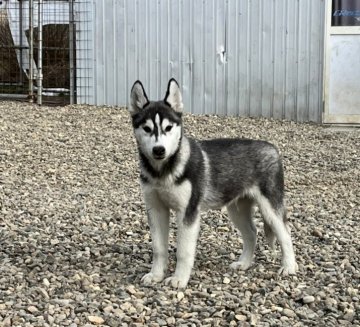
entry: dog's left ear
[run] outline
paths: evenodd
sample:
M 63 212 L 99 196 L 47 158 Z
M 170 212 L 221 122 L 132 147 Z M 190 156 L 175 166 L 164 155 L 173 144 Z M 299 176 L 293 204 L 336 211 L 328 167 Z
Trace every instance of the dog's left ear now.
M 144 108 L 143 107 L 149 102 L 146 93 L 142 84 L 138 79 L 133 85 L 131 90 L 130 101 L 130 105 L 128 109 L 131 115 L 134 115 Z
M 171 107 L 173 109 L 178 112 L 182 112 L 183 108 L 182 96 L 180 90 L 179 86 L 176 80 L 172 78 L 171 80 L 170 78 L 168 85 L 167 90 L 164 101 L 168 103 Z

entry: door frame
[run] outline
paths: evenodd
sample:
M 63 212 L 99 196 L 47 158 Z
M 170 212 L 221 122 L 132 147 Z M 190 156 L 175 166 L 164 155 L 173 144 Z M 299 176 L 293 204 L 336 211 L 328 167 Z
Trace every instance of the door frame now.
M 331 115 L 329 111 L 329 102 L 330 96 L 329 92 L 330 72 L 331 50 L 330 45 L 331 45 L 330 41 L 331 35 L 359 35 L 360 40 L 360 26 L 331 26 L 332 8 L 332 0 L 326 0 L 325 21 L 324 54 L 324 66 L 323 83 L 324 87 L 323 98 L 324 107 L 322 119 L 323 123 L 338 124 L 360 124 L 360 114 L 350 115 L 340 115 L 342 114 Z

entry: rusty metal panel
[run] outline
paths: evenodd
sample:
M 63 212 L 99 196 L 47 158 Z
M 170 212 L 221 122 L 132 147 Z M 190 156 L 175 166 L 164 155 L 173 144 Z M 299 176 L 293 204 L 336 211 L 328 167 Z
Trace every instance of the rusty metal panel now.
M 168 78 L 175 77 L 181 85 L 186 111 L 194 113 L 228 115 L 261 116 L 300 121 L 320 121 L 322 108 L 322 74 L 325 6 L 324 0 L 208 0 L 106 0 L 93 2 L 93 57 L 92 64 L 94 83 L 93 93 L 88 102 L 96 104 L 127 105 L 131 84 L 137 79 L 142 80 L 151 99 L 163 98 Z

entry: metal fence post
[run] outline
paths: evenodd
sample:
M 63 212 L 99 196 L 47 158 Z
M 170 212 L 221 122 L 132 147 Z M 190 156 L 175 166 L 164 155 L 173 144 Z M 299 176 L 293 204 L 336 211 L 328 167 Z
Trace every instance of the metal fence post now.
M 75 102 L 75 77 L 74 46 L 74 0 L 69 0 L 69 58 L 70 64 L 69 62 L 70 68 L 70 104 L 74 104 Z
M 43 80 L 42 69 L 43 60 L 42 56 L 43 44 L 43 25 L 42 27 L 43 21 L 43 0 L 38 0 L 38 50 L 37 81 L 37 103 L 38 105 L 42 105 L 42 84 Z
M 20 50 L 19 48 L 20 56 L 20 60 L 19 64 L 20 68 L 19 74 L 20 72 L 20 83 L 23 88 L 23 79 L 24 81 L 23 74 L 23 1 L 21 1 L 23 0 L 19 1 L 19 17 L 20 17 L 19 21 L 19 25 L 20 35 L 19 34 L 20 40 Z
M 34 5 L 33 0 L 29 0 L 29 102 L 33 103 L 34 99 L 34 86 L 33 81 L 34 77 L 33 54 L 33 46 L 34 42 L 33 31 L 33 14 L 34 16 L 33 5 Z

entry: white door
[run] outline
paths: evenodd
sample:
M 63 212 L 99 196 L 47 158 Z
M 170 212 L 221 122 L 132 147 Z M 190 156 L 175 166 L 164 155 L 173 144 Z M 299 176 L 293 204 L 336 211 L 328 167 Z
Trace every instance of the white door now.
M 323 119 L 324 123 L 355 124 L 360 124 L 360 0 L 355 0 L 331 1 L 327 0 L 327 17 L 325 54 L 324 95 L 325 107 Z

